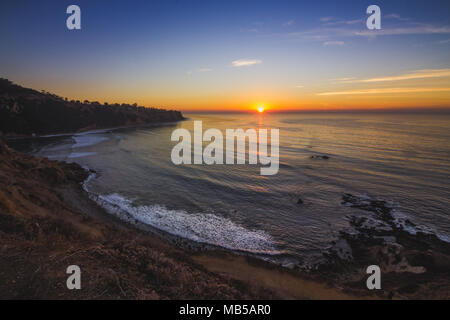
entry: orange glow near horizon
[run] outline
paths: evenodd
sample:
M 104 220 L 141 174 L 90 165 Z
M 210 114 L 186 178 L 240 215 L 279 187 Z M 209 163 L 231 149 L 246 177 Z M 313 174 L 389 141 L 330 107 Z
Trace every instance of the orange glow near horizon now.
M 300 93 L 284 90 L 268 92 L 258 90 L 254 92 L 240 92 L 236 94 L 226 94 L 201 92 L 176 92 L 170 95 L 163 93 L 154 94 L 150 93 L 143 95 L 141 91 L 129 91 L 124 88 L 113 92 L 108 88 L 103 92 L 97 91 L 81 90 L 74 95 L 79 99 L 97 100 L 113 103 L 135 103 L 148 107 L 154 107 L 184 111 L 207 111 L 254 112 L 261 113 L 291 110 L 315 110 L 319 111 L 330 110 L 346 110 L 359 109 L 370 110 L 381 109 L 450 108 L 450 90 L 415 92 L 376 92 L 369 91 L 363 94 L 350 92 L 342 95 L 340 89 L 338 95 L 333 91 L 320 88 L 308 91 L 305 89 Z M 327 95 L 320 94 L 327 91 Z M 73 96 L 69 92 L 66 96 Z M 58 89 L 58 93 L 64 91 Z
M 443 69 L 439 73 L 435 70 L 432 74 L 436 77 L 431 79 L 427 73 L 413 73 L 415 77 L 429 77 L 421 79 L 408 79 L 404 80 L 402 75 L 389 78 L 371 78 L 365 77 L 361 80 L 332 81 L 324 80 L 306 83 L 300 87 L 284 85 L 278 83 L 247 86 L 246 85 L 231 87 L 226 82 L 219 87 L 211 86 L 212 82 L 191 84 L 175 83 L 170 87 L 164 82 L 149 82 L 143 81 L 137 85 L 129 86 L 118 80 L 112 80 L 108 82 L 97 83 L 93 81 L 79 82 L 65 82 L 43 81 L 37 78 L 27 79 L 9 79 L 14 82 L 25 87 L 47 91 L 69 99 L 105 102 L 110 104 L 119 103 L 136 103 L 141 106 L 152 107 L 191 112 L 203 111 L 254 112 L 258 113 L 292 111 L 360 110 L 450 108 L 450 71 Z

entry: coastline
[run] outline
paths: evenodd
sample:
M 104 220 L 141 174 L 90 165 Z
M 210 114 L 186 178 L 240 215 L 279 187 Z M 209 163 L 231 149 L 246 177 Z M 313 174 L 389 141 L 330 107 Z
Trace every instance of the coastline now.
M 91 200 L 82 188 L 82 184 L 87 177 L 87 172 L 77 164 L 69 164 L 28 155 L 14 151 L 0 141 L 1 174 L 0 205 L 0 238 L 2 244 L 0 248 L 0 283 L 0 299 L 227 299 L 274 298 L 274 294 L 229 278 L 212 273 L 192 262 L 186 253 L 154 236 L 140 231 L 115 219 Z M 73 264 L 79 265 L 82 271 L 83 290 L 69 291 L 66 287 L 66 267 Z
M 165 125 L 169 125 L 178 123 L 180 121 L 184 121 L 188 119 L 184 117 L 181 119 L 172 121 L 151 123 L 135 124 L 123 126 L 114 127 L 110 127 L 91 129 L 80 129 L 79 131 L 71 132 L 65 132 L 52 134 L 34 135 L 29 135 L 25 134 L 21 135 L 13 134 L 0 134 L 0 138 L 3 138 L 7 140 L 25 139 L 34 138 L 44 138 L 63 137 L 68 136 L 81 135 L 95 133 L 101 133 L 121 129 L 145 128 L 150 127 L 155 127 Z
M 123 222 L 108 213 L 89 198 L 81 186 L 88 176 L 87 172 L 77 164 L 69 164 L 28 155 L 12 150 L 0 140 L 1 173 L 0 210 L 0 236 L 2 244 L 0 251 L 0 280 L 4 285 L 0 289 L 0 299 L 197 299 L 270 299 L 287 297 L 276 292 L 276 288 L 268 289 L 253 281 L 247 281 L 219 272 L 207 270 L 211 263 L 205 263 L 195 258 L 200 253 L 172 245 L 158 236 L 150 234 Z M 83 290 L 67 291 L 65 269 L 72 264 L 79 265 L 83 273 Z M 224 252 L 208 252 L 209 256 L 217 257 L 220 262 Z M 249 259 L 254 263 L 263 265 L 265 262 Z
M 12 150 L 0 141 L 1 172 L 0 215 L 1 222 L 0 237 L 3 243 L 0 253 L 0 281 L 7 284 L 0 292 L 0 298 L 109 299 L 371 299 L 446 298 L 450 296 L 448 277 L 444 275 L 449 266 L 448 257 L 439 253 L 431 255 L 426 248 L 416 248 L 414 252 L 408 251 L 407 255 L 428 261 L 427 269 L 434 266 L 437 275 L 426 273 L 403 273 L 391 272 L 384 277 L 383 290 L 368 291 L 365 285 L 366 275 L 363 266 L 369 264 L 383 244 L 378 242 L 373 244 L 356 239 L 351 242 L 353 250 L 365 251 L 358 263 L 343 260 L 339 257 L 330 255 L 330 262 L 317 270 L 293 270 L 252 257 L 217 248 L 204 249 L 168 240 L 167 235 L 127 223 L 109 213 L 90 198 L 83 186 L 90 173 L 77 164 L 70 164 L 32 156 Z M 80 265 L 86 277 L 87 288 L 74 293 L 65 288 L 65 268 L 71 264 Z M 437 286 L 442 287 L 439 292 L 432 291 Z M 350 198 L 354 205 L 362 205 Z
M 91 198 L 85 189 L 74 194 L 69 193 L 65 199 L 69 203 L 85 214 L 99 219 L 104 222 L 110 223 L 123 230 L 128 230 L 135 233 L 141 233 L 153 243 L 167 246 L 168 250 L 180 250 L 192 264 L 215 274 L 242 282 L 246 286 L 255 287 L 261 287 L 264 291 L 269 290 L 271 298 L 288 299 L 331 299 L 335 300 L 350 299 L 357 299 L 357 297 L 342 292 L 338 289 L 327 285 L 326 283 L 291 270 L 274 263 L 264 261 L 260 259 L 215 246 L 193 242 L 143 224 L 137 221 L 130 223 L 110 213 Z M 92 206 L 98 210 L 91 210 Z

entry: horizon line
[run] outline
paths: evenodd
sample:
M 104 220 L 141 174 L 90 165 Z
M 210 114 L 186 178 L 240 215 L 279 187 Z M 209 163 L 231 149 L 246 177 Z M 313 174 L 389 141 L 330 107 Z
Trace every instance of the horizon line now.
M 268 113 L 272 114 L 285 113 L 422 113 L 426 112 L 433 113 L 450 113 L 450 106 L 448 107 L 429 107 L 403 108 L 399 107 L 395 108 L 387 108 L 365 109 L 360 108 L 356 109 L 324 109 L 320 110 L 314 109 L 296 109 L 274 110 L 265 110 L 264 114 Z M 185 113 L 251 113 L 260 114 L 253 110 L 239 110 L 235 109 L 231 110 L 211 109 L 189 109 L 185 110 L 176 110 Z

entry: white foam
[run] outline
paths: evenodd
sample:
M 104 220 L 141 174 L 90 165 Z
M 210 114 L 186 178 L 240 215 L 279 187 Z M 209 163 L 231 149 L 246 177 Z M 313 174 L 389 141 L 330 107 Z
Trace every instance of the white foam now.
M 89 156 L 97 154 L 96 152 L 75 152 L 68 155 L 68 158 L 72 159 L 73 158 L 77 158 Z
M 435 229 L 427 226 L 408 223 L 411 217 L 402 212 L 397 210 L 393 210 L 392 215 L 394 218 L 394 222 L 396 226 L 413 235 L 416 235 L 418 232 L 431 235 L 434 235 L 442 241 L 450 243 L 450 236 L 448 235 L 438 233 Z
M 96 177 L 96 173 L 90 172 L 90 170 L 87 166 L 83 166 L 83 170 L 84 169 L 90 173 L 87 179 L 83 182 L 82 186 L 83 190 L 85 190 L 90 196 L 91 194 L 88 190 L 88 185 L 90 181 Z
M 89 146 L 91 146 L 102 142 L 108 140 L 108 138 L 94 135 L 88 135 L 84 134 L 86 135 L 76 135 L 72 137 L 75 141 L 75 144 L 71 147 L 74 148 L 79 148 Z
M 107 210 L 121 218 L 130 222 L 130 217 L 124 216 L 122 211 L 127 213 L 134 219 L 142 223 L 150 225 L 158 229 L 177 236 L 201 243 L 209 244 L 218 246 L 233 250 L 243 251 L 258 254 L 267 254 L 274 255 L 279 253 L 276 249 L 271 236 L 262 230 L 249 230 L 235 223 L 228 219 L 208 213 L 199 213 L 191 214 L 181 210 L 170 210 L 160 205 L 138 206 L 133 206 L 132 201 L 118 194 L 98 195 L 95 200 Z
M 412 222 L 413 219 L 399 209 L 399 205 L 391 201 L 385 201 L 385 206 L 391 209 L 390 213 L 393 219 L 393 222 L 397 228 L 401 229 L 413 235 L 417 235 L 417 233 L 432 234 L 434 235 L 442 241 L 450 243 L 450 236 L 445 234 L 439 234 L 435 229 L 428 226 L 422 225 L 418 225 Z M 383 221 L 378 219 L 374 219 L 370 218 L 361 226 L 369 228 L 374 228 L 380 230 L 389 231 L 390 227 Z M 361 195 L 356 197 L 358 200 L 357 205 L 365 204 L 370 205 L 370 201 L 377 200 L 367 195 Z M 356 204 L 351 202 L 347 202 L 343 205 L 352 207 Z
M 450 236 L 448 235 L 444 235 L 436 233 L 436 236 L 441 240 L 445 242 L 450 243 Z

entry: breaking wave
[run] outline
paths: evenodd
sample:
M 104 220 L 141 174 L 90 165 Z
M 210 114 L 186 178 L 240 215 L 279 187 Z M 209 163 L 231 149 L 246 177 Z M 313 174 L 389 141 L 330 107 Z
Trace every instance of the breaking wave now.
M 89 193 L 92 199 L 112 214 L 127 222 L 132 223 L 137 221 L 168 233 L 174 235 L 196 242 L 222 247 L 231 250 L 240 251 L 255 254 L 272 255 L 276 255 L 280 253 L 275 247 L 274 241 L 270 235 L 264 231 L 260 230 L 250 230 L 239 225 L 228 219 L 209 213 L 188 213 L 183 210 L 170 210 L 161 205 L 154 205 L 134 206 L 132 201 L 118 194 L 100 195 Z M 91 179 L 95 178 L 95 174 L 91 174 L 82 186 L 87 192 L 87 185 Z

